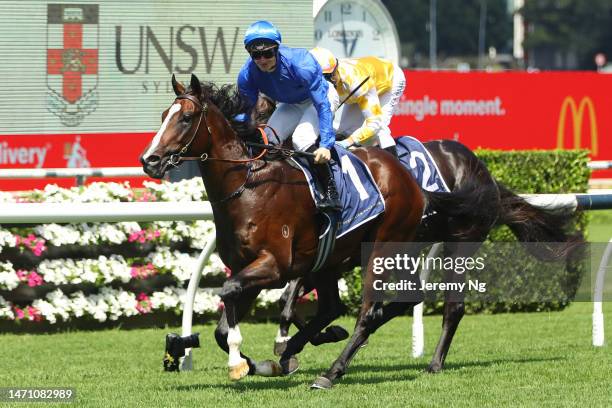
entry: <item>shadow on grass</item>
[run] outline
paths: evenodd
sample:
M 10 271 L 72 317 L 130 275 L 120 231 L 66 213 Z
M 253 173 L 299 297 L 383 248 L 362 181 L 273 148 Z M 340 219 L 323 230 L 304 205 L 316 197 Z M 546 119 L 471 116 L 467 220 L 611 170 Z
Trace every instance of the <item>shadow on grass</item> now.
M 347 375 L 337 381 L 337 383 L 348 384 L 375 384 L 391 382 L 401 382 L 414 380 L 429 373 L 424 371 L 428 364 L 421 363 L 397 364 L 385 365 L 363 364 L 356 363 L 348 369 Z M 229 390 L 242 392 L 247 391 L 278 389 L 309 386 L 312 381 L 318 376 L 324 374 L 319 367 L 299 371 L 300 376 L 307 375 L 313 377 L 306 381 L 296 376 L 277 377 L 264 380 L 259 377 L 257 381 L 249 381 L 248 378 L 240 382 L 230 383 L 206 383 L 169 387 L 176 391 L 199 391 L 208 390 L 212 388 Z M 483 361 L 474 361 L 462 363 L 447 363 L 442 373 L 447 372 L 452 372 L 470 368 L 485 368 L 501 364 L 524 364 L 561 361 L 568 360 L 564 356 L 555 357 L 506 359 L 495 359 Z

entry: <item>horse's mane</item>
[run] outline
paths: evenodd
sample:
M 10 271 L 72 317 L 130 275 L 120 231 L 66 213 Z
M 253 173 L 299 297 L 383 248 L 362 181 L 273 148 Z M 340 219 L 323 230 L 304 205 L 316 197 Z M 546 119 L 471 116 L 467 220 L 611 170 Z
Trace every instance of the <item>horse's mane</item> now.
M 259 134 L 251 123 L 251 121 L 241 122 L 233 119 L 236 115 L 247 112 L 250 107 L 249 103 L 240 93 L 235 85 L 230 84 L 226 84 L 219 86 L 210 82 L 201 82 L 202 94 L 202 100 L 208 101 L 216 106 L 230 123 L 233 129 L 237 132 L 238 136 L 244 140 L 251 140 L 259 142 Z

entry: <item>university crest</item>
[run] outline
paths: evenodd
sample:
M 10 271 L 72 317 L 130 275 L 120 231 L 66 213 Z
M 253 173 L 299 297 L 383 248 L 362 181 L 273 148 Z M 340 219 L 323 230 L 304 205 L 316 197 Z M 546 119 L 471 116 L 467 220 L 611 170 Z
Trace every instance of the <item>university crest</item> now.
M 97 98 L 98 68 L 99 64 L 98 55 L 98 5 L 66 4 L 48 4 L 47 11 L 47 109 L 59 118 L 65 126 L 78 126 L 86 116 L 94 111 L 97 105 Z

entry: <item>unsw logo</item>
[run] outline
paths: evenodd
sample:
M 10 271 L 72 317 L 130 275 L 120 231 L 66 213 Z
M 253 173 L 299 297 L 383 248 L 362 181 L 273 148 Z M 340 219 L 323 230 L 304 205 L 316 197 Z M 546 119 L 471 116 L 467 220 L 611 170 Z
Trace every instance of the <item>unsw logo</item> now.
M 84 117 L 94 111 L 97 105 L 98 61 L 98 5 L 64 4 L 48 4 L 47 13 L 47 109 L 59 118 L 65 126 L 78 126 L 82 121 Z

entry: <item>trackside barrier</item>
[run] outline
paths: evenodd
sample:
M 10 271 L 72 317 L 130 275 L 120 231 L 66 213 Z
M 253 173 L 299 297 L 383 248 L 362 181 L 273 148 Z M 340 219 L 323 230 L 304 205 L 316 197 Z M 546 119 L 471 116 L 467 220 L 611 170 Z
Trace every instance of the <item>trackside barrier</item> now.
M 521 195 L 531 204 L 542 209 L 552 211 L 564 211 L 612 209 L 612 194 L 525 194 Z M 600 348 L 604 343 L 604 324 L 602 304 L 603 298 L 603 289 L 607 267 L 612 257 L 612 238 L 607 246 L 600 263 L 596 278 L 594 290 L 594 307 L 592 321 L 592 345 Z M 412 357 L 417 358 L 424 356 L 423 302 L 413 308 L 412 341 Z M 437 243 L 431 247 L 427 257 L 432 258 L 439 256 L 443 248 L 443 244 Z M 427 281 L 431 271 L 427 269 L 422 269 L 420 279 Z
M 168 221 L 213 220 L 212 208 L 209 202 L 111 202 L 109 203 L 0 203 L 0 224 L 47 223 L 82 222 Z M 203 268 L 214 249 L 216 243 L 214 236 L 207 241 L 198 259 L 196 266 L 192 272 L 183 306 L 182 327 L 182 336 L 192 335 L 192 320 L 194 300 Z M 181 360 L 181 370 L 191 370 L 193 365 L 192 349 L 187 349 L 185 357 Z
M 85 181 L 86 177 L 148 177 L 141 167 L 111 167 L 107 168 L 69 168 L 25 169 L 0 169 L 0 179 L 27 179 L 50 178 L 76 178 L 77 185 L 83 185 Z

